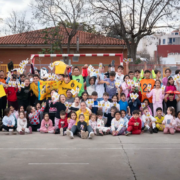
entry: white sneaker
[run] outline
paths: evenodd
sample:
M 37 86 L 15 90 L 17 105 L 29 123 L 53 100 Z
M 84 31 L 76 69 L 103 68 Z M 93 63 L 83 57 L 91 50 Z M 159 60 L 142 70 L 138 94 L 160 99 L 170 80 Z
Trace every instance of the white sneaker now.
M 94 136 L 94 132 L 90 132 L 89 135 L 89 139 L 92 139 Z
M 60 135 L 63 136 L 64 135 L 63 130 L 63 128 L 60 128 Z
M 74 137 L 73 133 L 70 131 L 70 138 L 73 139 Z

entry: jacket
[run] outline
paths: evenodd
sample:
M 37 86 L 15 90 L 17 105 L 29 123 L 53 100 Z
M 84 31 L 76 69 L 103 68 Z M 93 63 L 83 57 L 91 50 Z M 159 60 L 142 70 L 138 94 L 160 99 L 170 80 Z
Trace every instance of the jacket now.
M 13 102 L 17 101 L 17 94 L 16 93 L 18 92 L 18 88 L 12 87 L 7 87 L 9 88 L 5 88 L 5 91 L 7 95 L 7 100 L 11 102 Z
M 140 118 L 134 119 L 134 117 L 132 117 L 129 121 L 128 126 L 133 126 L 133 130 L 141 130 L 141 122 Z M 134 126 L 134 123 L 139 123 L 139 125 L 138 126 Z

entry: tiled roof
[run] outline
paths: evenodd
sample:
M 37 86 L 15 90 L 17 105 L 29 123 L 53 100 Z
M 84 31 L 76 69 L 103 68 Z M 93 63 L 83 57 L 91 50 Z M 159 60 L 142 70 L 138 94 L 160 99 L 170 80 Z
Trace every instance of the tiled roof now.
M 35 30 L 37 31 L 32 31 L 24 33 L 11 35 L 2 37 L 0 37 L 0 45 L 27 45 L 29 44 L 34 45 L 32 44 L 37 45 L 44 44 L 44 40 L 45 41 L 42 37 L 44 36 L 43 31 L 44 30 Z M 97 35 L 90 33 L 82 31 L 78 31 L 76 35 L 72 38 L 71 44 L 74 45 L 76 44 L 77 35 L 79 38 L 79 44 L 82 45 L 124 45 L 125 43 L 124 41 L 119 39 L 108 37 L 103 36 L 101 35 Z M 67 41 L 67 36 L 64 29 L 60 33 L 63 37 L 62 45 L 63 44 L 67 44 L 68 40 Z M 52 30 L 52 28 L 48 28 L 47 30 Z M 46 43 L 49 44 L 51 44 L 51 42 Z M 71 29 L 68 30 L 71 31 Z

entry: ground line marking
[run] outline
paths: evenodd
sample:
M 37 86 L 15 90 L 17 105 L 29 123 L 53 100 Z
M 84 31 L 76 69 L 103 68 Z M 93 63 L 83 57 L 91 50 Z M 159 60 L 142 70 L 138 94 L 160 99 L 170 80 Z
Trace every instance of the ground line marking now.
M 83 165 L 89 165 L 89 163 L 28 163 L 28 165 L 76 165 L 74 164 Z

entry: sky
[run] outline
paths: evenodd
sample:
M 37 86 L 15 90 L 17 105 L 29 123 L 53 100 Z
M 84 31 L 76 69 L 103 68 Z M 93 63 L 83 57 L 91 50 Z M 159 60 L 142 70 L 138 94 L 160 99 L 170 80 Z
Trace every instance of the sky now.
M 10 16 L 10 14 L 13 10 L 18 12 L 19 13 L 26 11 L 27 18 L 31 19 L 31 9 L 29 5 L 31 4 L 29 3 L 33 1 L 31 0 L 0 0 L 0 18 L 4 19 L 3 20 L 3 22 L 0 22 L 0 29 L 6 28 L 4 27 L 6 26 L 5 23 L 6 19 Z M 1 35 L 3 35 L 3 32 L 1 32 Z

